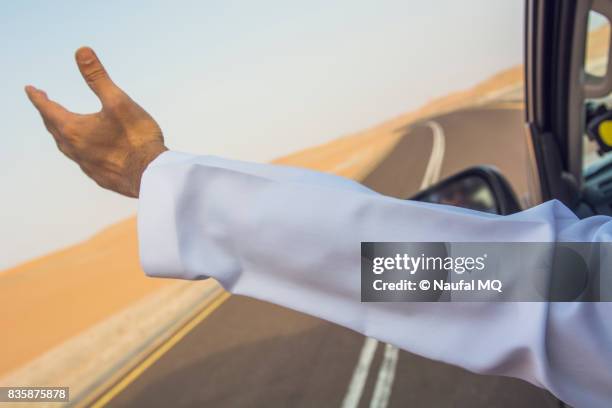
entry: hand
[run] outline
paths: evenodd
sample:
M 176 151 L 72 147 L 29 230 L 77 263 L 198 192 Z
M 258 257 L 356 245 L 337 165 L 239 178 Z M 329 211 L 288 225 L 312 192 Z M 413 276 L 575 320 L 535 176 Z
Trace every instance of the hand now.
M 46 93 L 31 86 L 26 86 L 26 92 L 30 100 L 39 112 L 47 129 L 53 136 L 59 149 L 67 156 L 78 164 L 84 172 L 101 186 L 127 196 L 138 198 L 142 174 L 149 163 L 167 149 L 164 144 L 161 129 L 152 117 L 119 88 L 112 81 L 94 52 L 91 48 L 84 47 L 77 50 L 75 57 L 80 71 L 86 82 L 102 102 L 102 111 L 91 114 L 78 114 L 70 112 L 60 105 L 47 97 Z

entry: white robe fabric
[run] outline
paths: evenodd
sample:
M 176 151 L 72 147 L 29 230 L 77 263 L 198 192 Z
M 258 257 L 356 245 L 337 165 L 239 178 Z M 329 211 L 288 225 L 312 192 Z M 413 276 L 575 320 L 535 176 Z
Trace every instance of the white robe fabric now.
M 186 279 L 215 278 L 230 292 L 271 302 L 330 321 L 419 355 L 459 366 L 478 373 L 517 377 L 549 390 L 563 401 L 578 407 L 612 407 L 612 303 L 361 303 L 360 298 L 361 241 L 428 242 L 497 242 L 612 241 L 612 219 L 601 215 L 581 220 L 559 202 L 552 201 L 510 216 L 499 216 L 445 206 L 415 202 L 383 196 L 353 181 L 327 174 L 284 166 L 250 163 L 169 151 L 162 154 L 149 165 L 142 178 L 138 217 L 141 263 L 147 276 Z

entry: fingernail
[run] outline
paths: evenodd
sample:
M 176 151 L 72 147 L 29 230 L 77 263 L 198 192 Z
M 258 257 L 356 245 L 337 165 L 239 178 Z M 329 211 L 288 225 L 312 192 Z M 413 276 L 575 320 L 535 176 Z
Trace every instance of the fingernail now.
M 30 85 L 26 85 L 25 87 L 25 91 L 28 92 L 33 92 L 38 90 L 34 87 L 35 86 Z
M 92 49 L 88 47 L 82 47 L 77 50 L 76 54 L 76 58 L 79 63 L 84 64 L 89 64 L 95 60 L 95 55 Z

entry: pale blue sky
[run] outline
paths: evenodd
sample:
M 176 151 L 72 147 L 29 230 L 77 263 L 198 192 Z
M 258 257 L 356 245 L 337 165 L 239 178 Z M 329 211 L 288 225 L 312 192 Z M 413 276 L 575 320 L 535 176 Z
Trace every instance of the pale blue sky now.
M 0 269 L 87 238 L 106 225 L 135 213 L 135 201 L 101 189 L 79 172 L 78 167 L 60 154 L 24 95 L 22 87 L 29 83 L 46 90 L 50 96 L 76 112 L 97 111 L 98 103 L 81 79 L 73 61 L 73 50 L 84 44 L 95 48 L 114 80 L 158 120 L 172 149 L 250 160 L 264 161 L 359 130 L 418 107 L 430 99 L 473 84 L 499 70 L 522 61 L 523 0 L 422 1 L 223 1 L 115 1 L 93 2 L 74 1 L 4 2 L 0 7 L 0 175 L 2 210 L 0 214 Z

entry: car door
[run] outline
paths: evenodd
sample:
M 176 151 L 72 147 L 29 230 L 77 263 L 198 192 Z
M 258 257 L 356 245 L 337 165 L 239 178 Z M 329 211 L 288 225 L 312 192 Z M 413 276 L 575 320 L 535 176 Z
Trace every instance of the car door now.
M 526 5 L 525 65 L 526 109 L 526 118 L 530 139 L 529 143 L 534 182 L 540 184 L 541 200 L 559 199 L 581 217 L 599 214 L 612 214 L 612 164 L 607 143 L 612 144 L 608 134 L 612 116 L 609 106 L 609 97 L 612 90 L 612 60 L 610 56 L 610 17 L 612 13 L 612 0 L 579 0 L 575 1 L 527 0 Z

